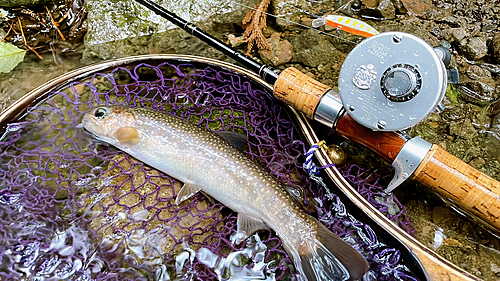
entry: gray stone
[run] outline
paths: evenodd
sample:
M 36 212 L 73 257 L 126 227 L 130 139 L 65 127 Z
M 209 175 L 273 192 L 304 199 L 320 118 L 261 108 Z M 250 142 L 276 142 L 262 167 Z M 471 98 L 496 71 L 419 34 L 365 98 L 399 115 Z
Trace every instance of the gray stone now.
M 334 57 L 332 50 L 332 45 L 326 40 L 316 31 L 309 29 L 299 35 L 292 38 L 290 43 L 293 45 L 294 53 L 292 61 L 301 63 L 307 66 L 313 67 L 317 67 L 321 64 L 325 65 L 329 63 Z
M 131 55 L 155 53 L 164 53 L 179 49 L 181 53 L 192 51 L 191 55 L 200 55 L 198 49 L 207 49 L 206 45 L 200 45 L 200 41 L 195 39 L 184 31 L 180 31 L 174 25 L 133 0 L 87 0 L 85 4 L 88 14 L 88 31 L 84 40 L 86 49 L 83 56 L 85 61 L 95 58 L 108 59 Z M 236 23 L 240 22 L 248 10 L 228 2 L 224 4 L 218 1 L 212 0 L 200 2 L 196 0 L 182 0 L 174 1 L 160 0 L 158 4 L 188 21 L 195 23 L 202 29 L 206 29 L 215 23 Z M 255 6 L 260 0 L 244 0 L 244 5 Z M 180 44 L 176 49 L 171 44 Z
M 473 37 L 469 39 L 468 38 L 467 44 L 461 49 L 466 52 L 468 57 L 474 60 L 477 60 L 482 58 L 487 55 L 488 51 L 488 48 L 486 44 L 486 39 L 482 37 Z

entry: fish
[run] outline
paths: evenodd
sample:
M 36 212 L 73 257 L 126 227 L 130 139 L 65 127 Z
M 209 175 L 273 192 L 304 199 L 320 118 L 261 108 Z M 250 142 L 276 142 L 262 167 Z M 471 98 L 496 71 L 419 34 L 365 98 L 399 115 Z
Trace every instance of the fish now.
M 364 22 L 350 17 L 338 15 L 326 15 L 313 20 L 312 25 L 315 28 L 322 27 L 320 26 L 327 25 L 336 28 L 338 28 L 343 31 L 353 34 L 365 37 L 370 37 L 375 35 L 379 33 L 375 28 Z
M 364 257 L 348 244 L 328 229 L 316 219 L 303 211 L 293 199 L 281 183 L 227 141 L 232 132 L 218 134 L 199 127 L 180 118 L 160 111 L 133 107 L 110 106 L 96 108 L 83 115 L 82 126 L 98 140 L 109 144 L 154 168 L 183 182 L 183 186 L 176 198 L 176 204 L 180 204 L 198 192 L 202 192 L 238 213 L 237 220 L 237 238 L 235 243 L 240 243 L 257 231 L 273 229 L 280 239 L 287 253 L 292 257 L 294 265 L 304 280 L 358 280 L 370 269 L 368 263 Z

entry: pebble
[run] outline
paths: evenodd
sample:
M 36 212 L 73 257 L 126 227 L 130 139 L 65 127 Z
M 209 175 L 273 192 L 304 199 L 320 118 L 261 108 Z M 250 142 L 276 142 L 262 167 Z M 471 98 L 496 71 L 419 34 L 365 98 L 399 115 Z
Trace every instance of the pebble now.
M 378 10 L 383 18 L 388 19 L 395 19 L 396 17 L 396 9 L 392 1 L 390 0 L 381 0 L 376 10 Z
M 467 70 L 467 74 L 471 79 L 476 80 L 484 79 L 488 79 L 492 78 L 491 73 L 491 72 L 477 65 L 470 65 L 468 69 Z
M 476 80 L 462 83 L 461 91 L 459 93 L 459 98 L 471 103 L 479 105 L 485 105 L 490 102 L 494 100 L 496 96 L 494 84 L 494 80 L 490 79 L 483 79 L 481 80 Z
M 443 35 L 447 41 L 452 42 L 461 42 L 467 35 L 467 33 L 465 29 L 463 28 L 450 28 L 443 31 Z
M 468 40 L 468 41 L 466 45 L 464 46 L 463 51 L 465 51 L 469 57 L 473 59 L 474 60 L 478 60 L 482 58 L 487 55 L 488 51 L 488 48 L 486 43 L 486 39 L 482 37 L 473 37 Z
M 492 39 L 491 43 L 491 47 L 493 58 L 497 61 L 495 62 L 500 62 L 500 32 L 496 32 Z

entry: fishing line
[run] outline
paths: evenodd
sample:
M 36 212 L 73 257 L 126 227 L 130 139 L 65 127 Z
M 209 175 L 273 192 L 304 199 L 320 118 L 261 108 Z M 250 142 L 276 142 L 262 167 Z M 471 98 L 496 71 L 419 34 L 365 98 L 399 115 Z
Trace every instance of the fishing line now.
M 255 11 L 260 12 L 269 16 L 276 18 L 282 19 L 286 21 L 297 25 L 305 28 L 314 30 L 318 32 L 344 41 L 350 43 L 357 45 L 359 43 L 337 36 L 333 35 L 323 31 L 307 26 L 293 21 L 281 16 L 277 16 L 257 9 L 235 1 L 231 0 L 227 0 L 227 1 Z M 295 7 L 291 5 L 291 7 L 296 9 L 309 15 L 319 18 L 319 16 L 313 14 Z

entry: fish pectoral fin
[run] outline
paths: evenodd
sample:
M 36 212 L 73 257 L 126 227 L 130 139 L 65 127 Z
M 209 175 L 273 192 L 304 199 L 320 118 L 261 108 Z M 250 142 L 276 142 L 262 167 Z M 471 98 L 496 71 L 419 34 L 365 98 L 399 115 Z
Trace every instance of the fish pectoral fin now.
M 251 235 L 256 232 L 260 230 L 268 230 L 269 228 L 263 221 L 242 213 L 238 213 L 237 224 L 238 241 L 235 241 L 236 244 L 238 244 L 245 240 Z
M 225 140 L 232 146 L 236 148 L 237 150 L 242 151 L 247 144 L 247 136 L 239 133 L 228 131 L 217 131 L 215 133 Z
M 184 184 L 181 189 L 177 195 L 175 202 L 176 205 L 178 205 L 184 201 L 188 199 L 194 195 L 202 189 L 201 186 L 195 185 L 197 184 L 188 183 L 184 183 Z

